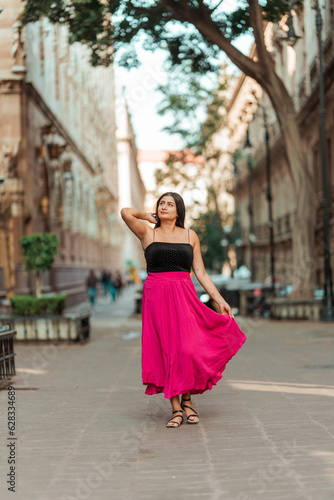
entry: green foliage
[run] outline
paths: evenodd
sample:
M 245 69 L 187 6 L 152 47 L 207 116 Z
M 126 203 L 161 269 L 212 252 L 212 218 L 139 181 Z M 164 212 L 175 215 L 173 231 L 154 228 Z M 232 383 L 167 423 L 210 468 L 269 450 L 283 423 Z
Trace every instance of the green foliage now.
M 53 266 L 55 257 L 56 257 L 60 241 L 55 233 L 36 233 L 26 236 L 22 236 L 19 241 L 22 249 L 23 259 L 22 263 L 25 271 L 33 271 L 37 273 L 51 269 Z
M 34 315 L 55 314 L 60 315 L 65 308 L 66 302 L 66 295 L 60 294 L 55 296 L 36 298 L 38 297 L 24 296 L 14 296 L 10 298 L 12 309 L 14 315 Z
M 194 221 L 191 227 L 197 234 L 199 238 L 201 246 L 203 260 L 205 268 L 221 272 L 222 265 L 224 260 L 223 249 L 221 245 L 222 235 L 222 220 L 219 213 L 214 210 L 208 210 L 207 212 L 202 214 L 197 218 Z
M 177 188 L 182 182 L 186 183 L 188 189 L 195 188 L 196 181 L 203 175 L 203 164 L 193 165 L 191 171 L 187 160 L 190 151 L 194 156 L 205 156 L 206 160 L 214 159 L 218 162 L 221 152 L 213 144 L 213 136 L 222 128 L 225 118 L 222 112 L 225 102 L 224 92 L 227 87 L 228 77 L 224 72 L 223 68 L 220 68 L 220 82 L 217 83 L 218 74 L 212 74 L 210 82 L 207 77 L 205 81 L 199 75 L 191 73 L 187 75 L 183 74 L 183 81 L 176 77 L 179 70 L 170 70 L 167 85 L 159 87 L 165 95 L 158 112 L 164 115 L 172 114 L 173 119 L 171 124 L 163 129 L 170 134 L 178 135 L 183 139 L 185 147 L 181 155 L 170 154 L 163 169 L 158 169 L 155 173 L 156 185 L 162 185 L 167 181 Z
M 220 66 L 216 68 L 204 77 L 192 71 L 187 62 L 176 68 L 170 66 L 167 75 L 168 75 L 166 84 L 158 86 L 161 92 L 163 97 L 158 109 L 159 114 L 173 117 L 170 124 L 163 129 L 170 134 L 174 134 L 179 135 L 182 139 L 186 148 L 190 149 L 196 154 L 202 154 L 207 142 L 222 124 L 220 110 L 224 103 L 222 92 L 226 85 L 227 79 L 222 84 L 218 84 L 218 75 L 221 70 Z
M 247 0 L 237 0 L 235 11 L 227 12 L 223 1 L 208 0 L 204 3 L 198 0 L 174 1 L 175 11 L 169 10 L 164 0 L 111 0 L 107 1 L 95 0 L 25 0 L 25 7 L 20 18 L 23 24 L 36 21 L 44 16 L 54 23 L 59 22 L 65 24 L 69 30 L 71 42 L 77 41 L 87 45 L 92 51 L 91 61 L 93 65 L 109 65 L 113 59 L 112 52 L 122 50 L 125 46 L 126 51 L 120 58 L 120 63 L 128 67 L 135 66 L 139 63 L 132 43 L 140 39 L 145 35 L 144 46 L 151 51 L 160 48 L 168 51 L 170 63 L 175 66 L 188 60 L 194 72 L 204 74 L 211 70 L 212 61 L 218 59 L 219 49 L 208 39 L 203 37 L 191 23 L 208 15 L 226 38 L 233 40 L 242 34 L 250 32 Z M 276 21 L 288 11 L 289 3 L 285 0 L 268 0 L 260 2 L 265 20 Z M 303 0 L 296 0 L 293 5 L 303 5 Z M 130 43 L 132 47 L 128 53 Z
M 25 25 L 38 20 L 43 17 L 47 17 L 52 23 L 58 23 L 65 24 L 69 31 L 69 43 L 79 42 L 88 46 L 91 50 L 91 62 L 93 66 L 101 65 L 108 66 L 112 60 L 112 43 L 113 29 L 111 23 L 111 13 L 108 6 L 97 0 L 26 0 L 24 9 L 20 17 L 20 21 Z

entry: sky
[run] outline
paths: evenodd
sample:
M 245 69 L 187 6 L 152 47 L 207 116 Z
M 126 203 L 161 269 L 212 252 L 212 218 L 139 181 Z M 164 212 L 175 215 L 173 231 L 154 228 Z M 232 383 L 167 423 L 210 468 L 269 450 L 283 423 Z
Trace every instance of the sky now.
M 144 150 L 178 150 L 183 148 L 183 144 L 180 138 L 176 135 L 171 135 L 162 131 L 163 127 L 168 125 L 170 119 L 165 116 L 159 116 L 157 112 L 157 107 L 162 97 L 161 93 L 156 90 L 157 85 L 165 83 L 166 79 L 166 75 L 163 69 L 164 51 L 150 52 L 139 49 L 138 54 L 141 64 L 139 68 L 127 70 L 116 65 L 115 70 L 116 92 L 125 94 L 131 116 L 131 121 L 135 132 L 137 148 Z M 252 42 L 251 36 L 244 36 L 236 41 L 235 45 L 241 50 L 247 54 L 249 50 Z M 235 0 L 225 0 L 223 6 L 227 9 L 234 9 L 236 2 Z

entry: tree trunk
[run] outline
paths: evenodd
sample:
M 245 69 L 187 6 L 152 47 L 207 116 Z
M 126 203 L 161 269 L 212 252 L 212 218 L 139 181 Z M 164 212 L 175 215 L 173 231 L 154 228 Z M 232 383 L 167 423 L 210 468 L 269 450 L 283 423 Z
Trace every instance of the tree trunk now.
M 286 151 L 287 163 L 292 183 L 292 187 L 296 201 L 296 211 L 295 218 L 292 222 L 293 273 L 290 279 L 293 289 L 292 298 L 313 298 L 313 291 L 315 280 L 316 260 L 314 251 L 315 247 L 315 227 L 316 221 L 317 199 L 313 180 L 308 169 L 307 157 L 303 147 L 294 109 L 293 102 L 284 85 L 274 71 L 267 80 L 262 82 L 262 86 L 269 96 L 277 116 Z
M 42 296 L 41 289 L 42 289 L 41 276 L 39 272 L 36 272 L 35 275 L 35 279 L 36 293 L 36 297 L 40 298 Z
M 284 144 L 288 169 L 296 202 L 296 213 L 295 218 L 292 222 L 292 237 L 293 271 L 290 281 L 293 285 L 293 298 L 313 298 L 313 292 L 316 262 L 314 255 L 315 226 L 316 218 L 316 196 L 311 177 L 308 169 L 306 152 L 304 152 L 293 101 L 288 92 L 283 82 L 276 73 L 271 55 L 266 48 L 263 35 L 262 11 L 256 0 L 248 0 L 249 6 L 250 19 L 257 45 L 257 50 L 259 57 L 259 62 L 254 61 L 235 48 L 225 36 L 212 19 L 208 10 L 204 10 L 201 16 L 182 10 L 183 19 L 193 24 L 206 39 L 220 48 L 240 70 L 258 82 L 263 89 L 267 92 L 277 116 Z M 173 4 L 173 8 L 169 7 L 171 0 L 164 0 L 165 5 L 173 12 L 180 8 L 181 3 Z M 181 15 L 178 10 L 177 15 Z

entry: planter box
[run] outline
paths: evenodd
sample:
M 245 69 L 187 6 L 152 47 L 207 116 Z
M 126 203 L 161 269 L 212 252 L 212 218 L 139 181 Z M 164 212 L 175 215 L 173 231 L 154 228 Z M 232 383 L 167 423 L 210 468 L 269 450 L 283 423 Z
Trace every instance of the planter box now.
M 15 341 L 64 341 L 83 342 L 88 340 L 90 336 L 90 313 L 70 313 L 58 316 L 54 315 L 40 316 L 17 316 L 6 314 L 0 314 L 0 326 L 9 323 L 12 325 L 13 330 L 16 330 Z
M 321 301 L 311 300 L 297 300 L 275 299 L 271 299 L 270 304 L 271 314 L 273 318 L 278 319 L 298 319 L 319 321 L 321 319 L 322 303 Z

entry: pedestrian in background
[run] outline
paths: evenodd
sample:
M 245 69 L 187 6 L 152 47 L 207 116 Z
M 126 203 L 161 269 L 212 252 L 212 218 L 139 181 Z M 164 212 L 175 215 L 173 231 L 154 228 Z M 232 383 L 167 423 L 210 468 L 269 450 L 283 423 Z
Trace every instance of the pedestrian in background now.
M 117 270 L 116 273 L 116 279 L 114 285 L 117 291 L 117 296 L 121 295 L 123 286 L 123 283 L 121 274 L 119 270 Z
M 117 279 L 116 275 L 112 272 L 110 276 L 109 286 L 109 290 L 111 297 L 112 301 L 114 302 L 116 301 L 117 293 L 117 289 L 115 286 Z
M 139 275 L 141 279 L 142 283 L 143 285 L 147 276 L 147 271 L 144 269 L 140 269 L 139 271 Z
M 92 306 L 96 305 L 95 304 L 97 291 L 97 286 L 98 280 L 95 274 L 94 270 L 90 270 L 89 274 L 86 280 L 86 286 L 89 299 Z
M 103 295 L 106 296 L 108 292 L 110 279 L 110 273 L 109 273 L 105 270 L 103 270 L 102 273 L 101 278 L 101 282 L 103 290 Z
M 169 428 L 178 428 L 183 422 L 183 410 L 189 424 L 199 423 L 198 413 L 193 409 L 190 394 L 200 394 L 211 389 L 221 378 L 227 363 L 238 351 L 246 340 L 246 336 L 235 321 L 231 308 L 218 291 L 205 269 L 202 258 L 199 239 L 195 231 L 184 228 L 185 212 L 184 201 L 178 193 L 168 192 L 158 198 L 155 213 L 148 213 L 132 208 L 122 208 L 121 215 L 126 224 L 141 242 L 147 265 L 148 274 L 143 286 L 142 317 L 142 383 L 147 386 L 145 393 L 150 395 L 163 392 L 165 398 L 170 399 L 174 415 L 165 425 Z M 190 276 L 191 267 L 202 286 L 218 305 L 221 312 L 214 311 L 200 301 Z M 154 229 L 140 220 L 145 220 L 156 225 Z

